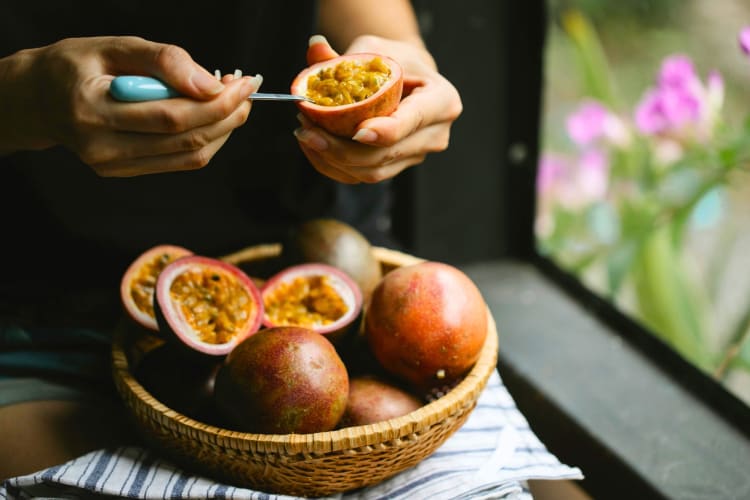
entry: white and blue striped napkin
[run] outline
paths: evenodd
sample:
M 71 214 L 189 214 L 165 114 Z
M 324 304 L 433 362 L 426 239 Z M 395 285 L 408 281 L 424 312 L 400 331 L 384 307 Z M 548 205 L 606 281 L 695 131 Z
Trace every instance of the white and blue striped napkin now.
M 580 469 L 563 464 L 547 450 L 531 429 L 498 375 L 495 371 L 478 401 L 477 406 L 462 427 L 431 455 L 418 464 L 379 484 L 328 498 L 341 500 L 406 499 L 454 500 L 459 499 L 527 499 L 532 498 L 524 483 L 530 479 L 583 479 Z M 228 498 L 240 500 L 287 500 L 294 497 L 270 494 L 218 483 L 207 478 L 187 474 L 150 451 L 137 447 L 128 446 L 120 448 L 99 450 L 65 463 L 36 473 L 7 480 L 0 488 L 0 498 L 14 499 L 47 498 L 96 499 L 100 498 L 185 499 Z

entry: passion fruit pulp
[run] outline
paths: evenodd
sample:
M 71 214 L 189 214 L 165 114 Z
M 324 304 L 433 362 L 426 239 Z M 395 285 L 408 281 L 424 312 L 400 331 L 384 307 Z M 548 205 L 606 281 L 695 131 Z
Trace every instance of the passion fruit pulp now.
M 305 328 L 295 327 L 280 327 L 261 330 L 238 345 L 227 357 L 216 378 L 214 395 L 218 408 L 235 429 L 248 432 L 275 434 L 323 432 L 334 429 L 345 410 L 349 387 L 348 372 L 334 347 L 325 337 Z
M 131 263 L 123 275 L 120 286 L 121 301 L 128 315 L 139 324 L 152 331 L 157 331 L 158 327 L 155 316 L 153 301 L 155 288 L 158 276 L 163 269 L 170 263 L 180 257 L 191 255 L 191 251 L 176 245 L 163 244 L 152 247 L 141 254 Z
M 189 351 L 215 356 L 223 356 L 229 353 L 236 345 L 259 329 L 263 314 L 263 306 L 259 290 L 251 278 L 236 266 L 220 260 L 201 256 L 187 256 L 176 260 L 163 269 L 157 281 L 155 296 L 155 311 L 159 329 L 170 333 L 170 338 L 178 340 L 178 345 L 187 347 Z
M 347 329 L 359 315 L 362 307 L 362 294 L 357 284 L 344 272 L 334 267 L 320 263 L 306 263 L 286 268 L 269 279 L 261 290 L 263 305 L 263 324 L 268 327 L 287 326 L 297 326 L 307 328 L 321 334 L 330 335 L 332 339 Z
M 297 105 L 302 113 L 313 122 L 334 135 L 350 138 L 355 134 L 358 126 L 364 120 L 378 116 L 388 116 L 398 107 L 403 91 L 403 71 L 396 61 L 386 56 L 368 53 L 344 54 L 312 65 L 299 72 L 291 86 L 291 93 L 299 95 L 310 96 L 315 102 L 298 101 Z

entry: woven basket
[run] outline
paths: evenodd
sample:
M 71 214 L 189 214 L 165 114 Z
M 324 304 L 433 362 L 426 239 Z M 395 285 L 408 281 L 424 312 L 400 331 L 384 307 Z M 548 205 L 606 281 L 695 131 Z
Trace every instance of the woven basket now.
M 378 483 L 418 463 L 431 454 L 466 421 L 496 364 L 498 341 L 494 320 L 488 309 L 488 334 L 479 359 L 469 374 L 443 396 L 404 416 L 373 424 L 320 433 L 275 435 L 235 432 L 202 423 L 182 415 L 159 402 L 134 378 L 131 369 L 135 341 L 124 328 L 116 334 L 113 346 L 113 372 L 115 384 L 141 435 L 153 446 L 187 469 L 233 485 L 289 495 L 310 496 L 328 495 Z M 264 245 L 245 249 L 224 259 L 237 264 L 257 260 L 272 259 L 280 253 L 280 245 Z M 422 259 L 376 246 L 374 251 L 384 271 L 418 262 Z

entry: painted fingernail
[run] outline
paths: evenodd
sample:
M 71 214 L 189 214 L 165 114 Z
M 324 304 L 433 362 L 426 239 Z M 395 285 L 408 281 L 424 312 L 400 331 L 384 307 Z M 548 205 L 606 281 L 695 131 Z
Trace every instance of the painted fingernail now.
M 370 129 L 366 128 L 361 128 L 363 129 L 358 130 L 352 138 L 352 140 L 363 143 L 374 143 L 379 138 L 376 132 Z
M 224 89 L 224 85 L 208 72 L 201 70 L 195 70 L 190 77 L 191 82 L 201 91 L 209 95 L 215 95 L 219 93 Z
M 294 129 L 294 134 L 300 142 L 317 151 L 325 151 L 328 147 L 328 142 L 323 137 L 316 133 L 307 129 L 301 128 Z

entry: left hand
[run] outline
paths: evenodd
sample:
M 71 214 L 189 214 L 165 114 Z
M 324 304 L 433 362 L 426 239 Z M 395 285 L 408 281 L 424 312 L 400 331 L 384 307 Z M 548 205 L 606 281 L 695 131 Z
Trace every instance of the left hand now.
M 362 122 L 353 138 L 349 140 L 333 136 L 300 115 L 301 128 L 294 131 L 302 150 L 317 171 L 342 183 L 375 183 L 394 177 L 406 168 L 423 162 L 428 153 L 443 151 L 448 147 L 451 126 L 462 111 L 462 103 L 456 88 L 438 72 L 432 58 L 425 48 L 409 43 L 367 35 L 356 38 L 348 48 L 347 53 L 368 52 L 386 55 L 401 63 L 404 73 L 404 95 L 397 109 L 389 116 L 372 118 Z M 307 54 L 308 65 L 339 56 L 322 36 L 313 36 Z

